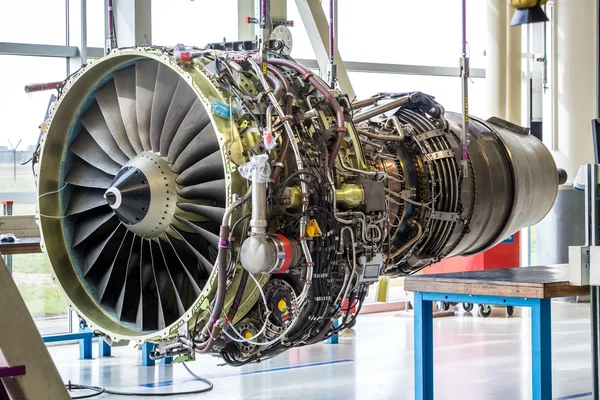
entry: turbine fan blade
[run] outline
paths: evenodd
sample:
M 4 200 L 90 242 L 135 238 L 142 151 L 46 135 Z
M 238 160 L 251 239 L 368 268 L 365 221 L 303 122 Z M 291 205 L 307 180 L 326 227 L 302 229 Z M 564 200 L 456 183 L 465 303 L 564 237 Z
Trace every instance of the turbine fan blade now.
M 185 187 L 178 192 L 178 195 L 185 199 L 195 199 L 210 200 L 218 202 L 224 202 L 226 198 L 227 189 L 226 187 L 226 179 L 222 179 L 213 181 L 190 186 Z
M 214 266 L 211 262 L 207 259 L 192 245 L 184 235 L 184 232 L 179 231 L 174 227 L 175 231 L 188 248 L 194 255 L 197 259 L 199 268 L 202 267 L 202 270 L 198 269 L 202 276 L 208 277 L 211 273 Z
M 178 216 L 175 216 L 176 219 L 185 224 L 206 240 L 212 245 L 218 249 L 220 238 L 219 240 L 219 236 L 207 230 L 202 228 L 191 222 L 185 219 Z
M 214 129 L 210 123 L 210 119 L 206 110 L 199 98 L 196 98 L 192 106 L 181 123 L 172 141 L 168 151 L 168 162 L 173 164 L 186 147 L 196 135 L 208 135 L 209 133 L 203 130 L 210 130 L 214 136 Z
M 151 114 L 158 67 L 158 62 L 152 60 L 136 61 L 136 110 L 138 131 L 141 143 L 145 151 L 152 151 L 150 136 Z
M 133 66 L 114 72 L 114 81 L 123 123 L 129 141 L 135 152 L 138 154 L 144 151 L 138 132 L 138 128 L 136 108 L 136 68 Z
M 217 137 L 214 133 L 214 129 L 212 125 L 208 126 L 202 132 L 195 137 L 181 153 L 177 158 L 172 168 L 175 173 L 180 174 L 197 162 L 219 150 L 219 143 Z
M 180 256 L 180 254 L 169 237 L 169 235 L 165 235 L 164 237 L 166 241 L 169 245 L 172 253 L 178 262 L 171 264 L 174 266 L 178 264 L 187 279 L 188 285 L 183 285 L 182 283 L 182 300 L 184 301 L 184 305 L 186 309 L 191 307 L 196 298 L 201 294 L 201 290 L 195 278 L 187 267 L 188 263 L 184 262 Z M 174 259 L 170 254 L 169 247 L 165 246 L 164 250 L 167 255 L 167 259 Z M 190 290 L 187 290 L 189 285 Z
M 223 219 L 225 212 L 225 208 L 193 204 L 191 203 L 178 203 L 177 206 L 184 211 L 191 212 L 207 218 L 219 224 L 223 223 Z
M 75 158 L 72 163 L 69 171 L 65 179 L 65 182 L 73 185 L 85 187 L 108 189 L 112 182 L 114 177 L 96 168 L 76 157 Z
M 220 151 L 216 151 L 209 156 L 199 161 L 181 173 L 176 180 L 177 183 L 184 186 L 188 186 L 224 178 L 225 174 L 223 163 L 222 155 Z
M 85 129 L 82 129 L 74 142 L 70 145 L 69 149 L 75 154 L 82 159 L 93 166 L 105 172 L 114 176 L 120 170 L 121 166 L 120 164 L 116 162 L 106 153 L 102 149 Z
M 129 158 L 133 158 L 136 154 L 127 136 L 126 130 L 124 126 L 115 85 L 113 80 L 113 83 L 108 83 L 99 89 L 94 93 L 95 97 L 109 129 L 119 147 Z
M 78 245 L 86 239 L 99 228 L 116 215 L 114 213 L 110 207 L 103 207 L 103 208 L 91 211 L 80 215 L 75 224 L 72 242 L 72 248 Z
M 150 136 L 153 152 L 160 152 L 160 137 L 171 100 L 172 99 L 179 79 L 178 75 L 167 66 L 161 63 L 158 67 L 158 70 L 154 92 L 151 114 Z
M 70 197 L 68 206 L 65 215 L 69 216 L 81 213 L 107 204 L 107 203 L 103 196 L 105 191 L 103 189 L 91 188 L 76 186 L 73 190 Z
M 125 155 L 118 145 L 111 133 L 97 103 L 93 103 L 79 118 L 82 124 L 96 142 L 104 151 L 111 158 L 116 162 L 122 165 L 128 162 L 129 158 Z
M 120 286 L 124 280 L 127 270 L 122 265 L 126 266 L 128 261 L 133 239 L 135 235 L 129 235 L 130 231 L 126 230 L 109 267 L 104 273 L 96 289 L 96 297 L 101 303 L 109 307 L 114 307 L 118 298 L 117 294 L 120 292 Z
M 165 328 L 166 326 L 165 316 L 163 306 L 163 301 L 162 301 L 159 288 L 162 282 L 158 278 L 157 271 L 159 259 L 157 259 L 158 254 L 154 254 L 153 247 L 153 241 L 149 240 L 149 244 L 151 261 L 153 281 L 153 287 L 158 303 L 156 308 L 158 316 L 157 321 L 157 329 L 161 330 Z
M 177 319 L 177 315 L 182 315 L 186 312 L 181 297 L 181 293 L 175 283 L 174 276 L 175 268 L 170 267 L 162 247 L 160 238 L 157 242 L 161 257 L 162 257 L 162 264 L 164 267 L 161 280 L 164 286 L 161 292 L 170 298 L 171 302 L 175 301 L 176 309 L 177 312 L 173 314 L 172 305 L 171 306 L 172 320 L 169 324 L 173 322 Z
M 179 79 L 165 119 L 160 138 L 160 150 L 161 156 L 166 157 L 170 146 L 176 133 L 197 97 L 191 87 L 183 79 Z
M 158 330 L 157 310 L 158 306 L 158 298 L 156 290 L 155 281 L 153 276 L 152 257 L 150 253 L 150 245 L 148 240 L 143 240 L 140 259 L 140 290 L 141 292 L 138 307 L 138 312 L 136 318 L 136 324 L 143 330 L 147 331 Z
M 122 225 L 116 222 L 115 226 L 109 227 L 112 229 L 107 232 L 104 228 L 102 233 L 100 230 L 93 233 L 93 240 L 86 241 L 85 256 L 84 255 L 82 275 L 87 279 L 88 274 L 91 272 L 93 266 L 97 265 L 97 261 L 101 258 L 101 255 L 107 247 L 107 244 L 113 239 L 118 239 L 120 233 L 119 229 Z
M 140 261 L 139 252 L 141 248 L 141 241 L 142 239 L 134 235 L 127 263 L 125 277 L 115 308 L 116 313 L 121 321 L 130 322 L 135 322 L 136 311 L 140 296 L 139 271 L 139 265 Z M 139 242 L 135 239 L 140 239 Z

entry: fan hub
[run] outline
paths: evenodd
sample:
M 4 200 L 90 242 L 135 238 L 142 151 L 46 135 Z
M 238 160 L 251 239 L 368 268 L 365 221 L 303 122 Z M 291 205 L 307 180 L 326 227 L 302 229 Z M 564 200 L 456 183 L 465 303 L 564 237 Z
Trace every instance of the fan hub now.
M 143 152 L 133 158 L 123 166 L 104 195 L 105 200 L 113 209 L 121 222 L 131 231 L 145 238 L 155 237 L 163 233 L 169 226 L 173 218 L 176 206 L 175 183 L 175 175 L 166 161 L 157 154 L 150 152 Z

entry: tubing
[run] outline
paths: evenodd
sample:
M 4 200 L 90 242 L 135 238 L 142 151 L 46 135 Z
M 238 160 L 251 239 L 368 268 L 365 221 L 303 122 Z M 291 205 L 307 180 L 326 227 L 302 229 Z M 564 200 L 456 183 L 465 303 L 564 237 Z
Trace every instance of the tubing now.
M 57 89 L 61 88 L 63 85 L 63 81 L 57 81 L 55 82 L 41 83 L 33 84 L 29 84 L 24 87 L 24 91 L 27 93 L 30 93 L 42 91 Z
M 275 75 L 272 72 L 268 71 L 266 75 L 266 78 L 270 85 L 273 86 L 273 93 L 274 93 L 277 100 L 280 100 L 283 94 L 284 90 L 282 84 L 279 79 L 277 79 Z
M 358 133 L 362 135 L 366 136 L 372 139 L 382 140 L 389 141 L 404 141 L 404 136 L 386 135 L 374 133 L 363 129 L 357 129 Z
M 194 345 L 195 350 L 196 348 L 201 353 L 205 353 L 211 350 L 214 339 L 220 335 L 221 327 L 216 323 L 220 316 L 224 306 L 227 278 L 226 274 L 227 264 L 227 251 L 229 248 L 229 233 L 230 235 L 229 219 L 233 210 L 240 206 L 248 200 L 252 192 L 251 187 L 246 194 L 232 203 L 225 211 L 220 229 L 218 253 L 217 258 L 217 292 L 215 297 L 215 301 L 212 313 L 203 331 L 210 332 L 209 337 L 203 342 Z M 207 335 L 204 332 L 203 336 Z
M 415 243 L 422 235 L 422 226 L 417 222 L 415 222 L 415 223 L 417 227 L 417 233 L 407 242 L 400 248 L 395 252 L 387 257 L 387 259 L 393 259 L 399 255 Z
M 338 135 L 335 143 L 331 151 L 330 151 L 328 168 L 332 169 L 335 164 L 335 161 L 341 148 L 346 129 L 343 110 L 336 99 L 333 96 L 313 75 L 309 70 L 292 61 L 284 59 L 271 58 L 267 60 L 267 62 L 274 65 L 281 65 L 293 69 L 300 74 L 301 74 L 303 79 L 309 81 L 310 84 L 316 88 L 331 105 L 335 112 L 338 126 L 336 130 Z
M 286 115 L 289 116 L 292 114 L 293 100 L 293 95 L 291 91 L 291 87 L 288 80 L 282 72 L 276 67 L 268 63 L 267 67 L 268 71 L 273 73 L 282 83 L 286 91 L 285 95 Z M 284 135 L 282 141 L 281 149 L 279 157 L 277 162 L 274 168 L 272 176 L 272 181 L 275 182 L 277 181 L 281 172 L 289 147 L 289 137 L 286 135 Z
M 355 109 L 359 109 L 368 106 L 376 104 L 381 98 L 382 97 L 371 97 L 373 98 L 369 98 L 351 103 L 352 108 Z
M 404 96 L 384 104 L 372 108 L 357 115 L 353 117 L 353 122 L 358 123 L 366 120 L 381 114 L 409 103 L 409 96 Z

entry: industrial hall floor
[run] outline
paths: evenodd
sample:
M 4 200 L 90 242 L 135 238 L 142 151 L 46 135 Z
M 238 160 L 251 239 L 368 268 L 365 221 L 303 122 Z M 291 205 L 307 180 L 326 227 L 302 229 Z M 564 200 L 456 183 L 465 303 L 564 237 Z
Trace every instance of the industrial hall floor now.
M 283 399 L 287 400 L 336 399 L 413 399 L 413 318 L 406 312 L 361 315 L 354 331 L 341 337 L 337 345 L 321 344 L 289 351 L 271 360 L 238 368 L 221 365 L 221 359 L 203 355 L 195 362 L 188 364 L 194 372 L 213 381 L 215 390 L 201 395 L 169 397 L 175 399 Z M 450 400 L 481 399 L 513 400 L 531 398 L 530 318 L 527 309 L 517 309 L 514 316 L 508 318 L 503 308 L 494 309 L 492 317 L 486 319 L 459 312 L 455 317 L 434 318 L 435 356 L 435 385 L 436 399 Z M 193 380 L 181 365 L 146 367 L 140 365 L 141 351 L 128 347 L 113 348 L 113 357 L 106 359 L 78 360 L 78 345 L 61 345 L 48 348 L 63 379 L 79 383 L 98 385 L 121 391 L 159 392 L 184 391 L 202 387 L 203 383 Z M 553 302 L 553 399 L 591 399 L 589 305 Z M 104 393 L 98 399 L 118 398 Z

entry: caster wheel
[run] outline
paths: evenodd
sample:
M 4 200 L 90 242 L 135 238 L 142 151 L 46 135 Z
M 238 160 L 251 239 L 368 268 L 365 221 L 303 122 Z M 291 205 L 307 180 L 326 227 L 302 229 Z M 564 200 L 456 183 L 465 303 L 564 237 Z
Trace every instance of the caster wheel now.
M 507 306 L 506 311 L 508 316 L 512 316 L 514 312 L 514 306 Z
M 474 306 L 473 304 L 469 303 L 463 303 L 462 306 L 465 312 L 471 312 L 473 310 Z
M 451 302 L 450 305 L 455 306 L 457 306 L 459 304 L 455 302 Z
M 450 307 L 450 303 L 446 302 L 438 302 L 437 305 L 438 310 L 443 312 L 448 311 Z
M 490 316 L 492 310 L 490 305 L 480 305 L 479 308 L 478 313 L 480 317 L 486 318 Z

